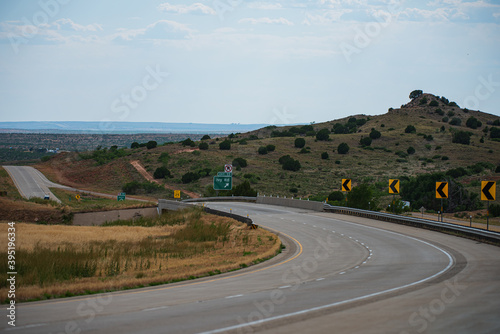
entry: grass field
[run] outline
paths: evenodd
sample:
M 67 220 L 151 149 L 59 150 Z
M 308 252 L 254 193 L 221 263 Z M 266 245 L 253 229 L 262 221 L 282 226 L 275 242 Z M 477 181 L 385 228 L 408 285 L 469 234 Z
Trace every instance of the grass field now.
M 51 226 L 20 223 L 16 224 L 16 256 L 17 284 L 16 300 L 21 301 L 43 299 L 154 285 L 212 275 L 242 268 L 260 262 L 277 254 L 281 248 L 281 244 L 276 235 L 262 229 L 249 230 L 246 225 L 228 218 L 215 216 L 204 213 L 198 208 L 170 213 L 154 219 L 144 219 L 92 227 L 52 225 Z M 0 264 L 0 300 L 5 301 L 7 297 L 6 260 Z M 7 223 L 0 223 L 0 238 L 7 240 Z M 7 258 L 6 251 L 2 251 L 1 256 Z
M 148 207 L 155 204 L 153 201 L 149 203 L 127 199 L 124 201 L 119 201 L 115 198 L 106 198 L 97 196 L 87 193 L 75 192 L 57 188 L 49 188 L 55 196 L 61 200 L 61 206 L 68 208 L 68 211 L 75 212 L 83 212 L 98 211 L 119 209 Z

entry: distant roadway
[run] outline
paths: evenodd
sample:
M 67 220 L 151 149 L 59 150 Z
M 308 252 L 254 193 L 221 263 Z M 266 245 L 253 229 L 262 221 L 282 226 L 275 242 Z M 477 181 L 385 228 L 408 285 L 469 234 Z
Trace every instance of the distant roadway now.
M 47 179 L 41 172 L 34 168 L 29 166 L 3 166 L 7 171 L 13 180 L 18 190 L 22 196 L 28 199 L 34 197 L 44 198 L 45 195 L 49 195 L 50 199 L 60 203 L 60 201 L 48 188 L 58 188 L 76 192 L 83 192 L 98 196 L 112 198 L 116 198 L 116 195 L 107 194 L 79 189 L 74 188 L 55 183 Z M 151 202 L 151 201 L 135 198 L 132 199 L 134 200 L 146 202 Z
M 275 230 L 286 245 L 284 252 L 272 260 L 239 271 L 192 281 L 105 294 L 17 304 L 17 317 L 16 328 L 8 328 L 5 315 L 0 325 L 1 333 L 162 333 L 400 333 L 500 333 L 500 248 L 470 240 L 441 233 L 357 217 L 246 203 L 208 203 L 209 207 L 251 217 L 256 224 Z

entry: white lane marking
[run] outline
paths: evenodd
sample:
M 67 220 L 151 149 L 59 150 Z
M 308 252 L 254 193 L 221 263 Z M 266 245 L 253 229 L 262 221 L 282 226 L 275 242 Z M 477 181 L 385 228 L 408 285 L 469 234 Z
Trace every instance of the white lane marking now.
M 355 269 L 361 268 L 360 267 L 360 266 L 356 266 Z
M 338 273 L 341 275 L 345 274 L 345 272 L 340 272 L 342 273 Z
M 366 228 L 376 230 L 395 235 L 400 236 L 425 244 L 434 248 L 446 255 L 449 261 L 447 266 L 440 271 L 432 275 L 417 281 L 400 286 L 358 297 L 320 306 L 299 311 L 250 322 L 205 332 L 199 334 L 212 334 L 225 332 L 251 326 L 259 325 L 271 321 L 284 319 L 317 311 L 349 303 L 363 300 L 400 290 L 420 284 L 433 279 L 448 271 L 454 263 L 452 256 L 447 252 L 439 247 L 425 241 L 399 233 L 359 224 L 342 221 L 340 222 L 351 225 L 362 226 Z
M 313 225 L 314 228 L 316 228 L 316 225 Z
M 450 269 L 454 262 L 452 256 L 444 250 L 427 242 L 412 237 L 389 231 L 384 231 L 386 232 L 406 237 L 430 246 L 442 252 L 448 257 L 449 261 L 448 265 L 442 270 L 428 277 L 415 282 L 385 290 L 354 298 L 342 301 L 320 306 L 286 314 L 281 315 L 237 325 L 215 330 L 204 332 L 199 334 L 211 334 L 220 333 L 245 327 L 259 325 L 268 322 L 292 317 L 337 306 L 353 302 L 359 301 L 389 293 L 410 287 L 433 279 Z
M 316 281 L 321 281 L 325 279 L 326 278 L 320 278 L 316 279 Z
M 158 307 L 141 310 L 144 312 L 153 311 L 163 309 L 165 309 L 169 306 L 160 306 L 162 307 Z
M 45 323 L 41 323 L 39 324 L 35 324 L 29 325 L 18 327 L 17 326 L 15 327 L 5 328 L 4 331 L 18 330 L 31 328 L 45 326 L 47 325 Z
M 239 295 L 228 296 L 224 298 L 229 299 L 241 297 L 244 296 L 242 294 L 237 294 Z
M 284 289 L 289 288 L 292 286 L 290 285 L 287 285 L 279 287 L 279 289 Z

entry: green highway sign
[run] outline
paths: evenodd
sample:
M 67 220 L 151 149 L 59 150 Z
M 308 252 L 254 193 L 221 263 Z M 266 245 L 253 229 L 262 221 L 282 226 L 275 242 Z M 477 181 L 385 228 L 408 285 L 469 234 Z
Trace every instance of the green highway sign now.
M 214 176 L 214 179 L 213 184 L 214 190 L 232 190 L 232 177 L 226 177 L 218 176 Z
M 232 177 L 232 172 L 218 172 L 217 176 L 220 177 Z
M 125 193 L 121 193 L 117 196 L 117 200 L 120 201 L 125 201 L 126 195 Z

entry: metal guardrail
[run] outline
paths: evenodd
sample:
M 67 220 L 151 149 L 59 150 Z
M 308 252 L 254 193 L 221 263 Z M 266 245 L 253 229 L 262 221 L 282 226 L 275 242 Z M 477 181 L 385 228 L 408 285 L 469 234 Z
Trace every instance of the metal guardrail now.
M 228 201 L 249 202 L 257 202 L 257 197 L 234 196 L 222 196 L 220 197 L 214 197 L 196 198 L 183 200 L 182 202 L 190 203 L 195 202 L 208 202 L 206 201 L 213 202 L 221 201 L 225 202 Z
M 452 233 L 467 237 L 475 240 L 498 244 L 500 243 L 500 233 L 497 232 L 484 230 L 472 227 L 463 226 L 450 223 L 440 222 L 418 218 L 402 216 L 393 214 L 357 209 L 353 208 L 334 206 L 325 203 L 324 207 L 324 211 L 336 213 L 356 216 L 395 223 L 443 232 Z

